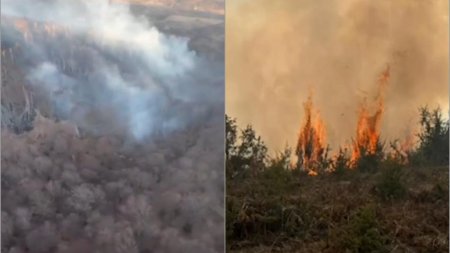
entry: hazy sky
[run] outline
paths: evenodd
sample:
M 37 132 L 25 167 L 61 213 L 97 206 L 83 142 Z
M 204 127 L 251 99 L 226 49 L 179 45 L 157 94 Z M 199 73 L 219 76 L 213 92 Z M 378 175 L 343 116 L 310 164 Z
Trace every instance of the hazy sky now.
M 229 116 L 236 117 L 241 125 L 252 124 L 271 149 L 281 150 L 286 143 L 294 146 L 304 113 L 303 104 L 311 88 L 316 107 L 320 112 L 327 128 L 329 142 L 334 147 L 352 139 L 356 130 L 356 119 L 359 105 L 366 96 L 369 101 L 376 96 L 378 77 L 388 64 L 391 68 L 391 79 L 386 94 L 386 107 L 382 125 L 382 138 L 401 138 L 411 129 L 417 126 L 418 107 L 427 104 L 432 107 L 439 105 L 448 113 L 448 0 L 381 0 L 377 1 L 363 0 L 228 0 L 226 9 L 226 111 Z

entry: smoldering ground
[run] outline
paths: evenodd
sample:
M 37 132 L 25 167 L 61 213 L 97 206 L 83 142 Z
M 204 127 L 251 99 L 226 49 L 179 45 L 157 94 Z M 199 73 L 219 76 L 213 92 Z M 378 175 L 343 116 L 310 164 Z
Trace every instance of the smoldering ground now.
M 287 142 L 294 149 L 303 116 L 303 104 L 312 89 L 315 108 L 320 111 L 327 130 L 327 142 L 335 149 L 355 137 L 359 105 L 364 99 L 373 100 L 377 93 L 377 79 L 388 64 L 391 69 L 391 78 L 387 87 L 381 133 L 383 139 L 391 140 L 404 137 L 415 130 L 418 120 L 418 107 L 425 105 L 432 107 L 440 105 L 444 112 L 448 112 L 448 1 L 369 1 L 365 0 L 327 1 L 242 1 L 236 0 L 227 2 L 226 29 L 226 78 L 226 110 L 228 115 L 235 117 L 243 124 L 251 124 L 273 150 L 281 150 Z
M 223 64 L 209 61 L 188 48 L 187 39 L 164 34 L 141 18 L 133 17 L 124 5 L 112 5 L 105 1 L 7 1 L 2 3 L 2 250 L 10 252 L 218 252 L 223 250 L 223 127 Z M 9 126 L 24 123 L 16 120 L 3 124 L 7 120 L 21 117 L 26 110 L 36 112 L 31 129 L 13 132 Z

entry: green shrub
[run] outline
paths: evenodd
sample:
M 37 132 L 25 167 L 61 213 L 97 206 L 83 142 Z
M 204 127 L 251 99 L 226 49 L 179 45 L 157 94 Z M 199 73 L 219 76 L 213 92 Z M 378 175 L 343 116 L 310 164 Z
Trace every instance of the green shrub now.
M 405 193 L 406 193 L 406 189 L 402 181 L 403 173 L 402 166 L 394 160 L 386 160 L 382 169 L 381 174 L 377 183 L 377 191 L 380 197 L 384 200 L 398 199 L 404 197 Z
M 449 121 L 444 119 L 440 107 L 430 111 L 427 107 L 422 107 L 420 110 L 420 117 L 421 131 L 418 135 L 420 141 L 417 150 L 411 154 L 410 160 L 413 165 L 419 166 L 430 165 L 432 166 L 447 165 L 449 161 Z
M 257 135 L 254 129 L 249 125 L 238 133 L 239 130 L 237 124 L 236 119 L 232 119 L 225 114 L 226 130 L 225 136 L 226 140 L 225 146 L 226 166 L 226 175 L 227 179 L 240 178 L 246 178 L 251 175 L 255 175 L 266 168 L 267 154 L 268 150 L 261 137 Z
M 239 203 L 235 198 L 227 197 L 226 200 L 226 231 L 227 239 L 237 238 L 241 236 L 242 236 L 242 234 L 238 225 L 236 224 L 240 221 L 238 219 L 239 217 L 239 212 L 242 205 L 242 203 Z
M 339 230 L 338 239 L 338 247 L 339 247 L 346 252 L 364 253 L 371 252 L 388 252 L 387 246 L 388 242 L 387 237 L 383 233 L 378 223 L 375 210 L 371 207 L 366 207 L 361 209 L 351 217 L 349 222 L 343 229 Z

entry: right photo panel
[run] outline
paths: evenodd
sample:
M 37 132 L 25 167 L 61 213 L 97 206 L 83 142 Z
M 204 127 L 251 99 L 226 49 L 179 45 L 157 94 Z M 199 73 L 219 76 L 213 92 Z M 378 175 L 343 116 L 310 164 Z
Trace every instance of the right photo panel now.
M 331 252 L 449 252 L 449 193 L 449 100 L 448 1 L 399 0 L 395 1 L 344 0 L 228 0 L 226 6 L 226 224 L 227 252 Z

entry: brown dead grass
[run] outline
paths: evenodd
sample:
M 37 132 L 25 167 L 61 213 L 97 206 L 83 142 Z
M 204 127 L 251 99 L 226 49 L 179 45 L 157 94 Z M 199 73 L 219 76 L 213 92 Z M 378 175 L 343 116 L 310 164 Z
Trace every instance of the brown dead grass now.
M 289 173 L 281 184 L 266 178 L 246 178 L 227 182 L 227 252 L 237 252 L 362 252 L 348 247 L 349 236 L 354 237 L 351 231 L 355 218 L 360 210 L 369 208 L 374 211 L 376 225 L 375 229 L 383 249 L 378 252 L 448 252 L 448 212 L 448 168 L 404 168 L 402 182 L 406 189 L 406 195 L 400 199 L 387 201 L 383 201 L 379 196 L 376 183 L 381 173 L 365 174 L 357 172 L 350 172 L 340 178 L 330 175 L 311 177 Z

